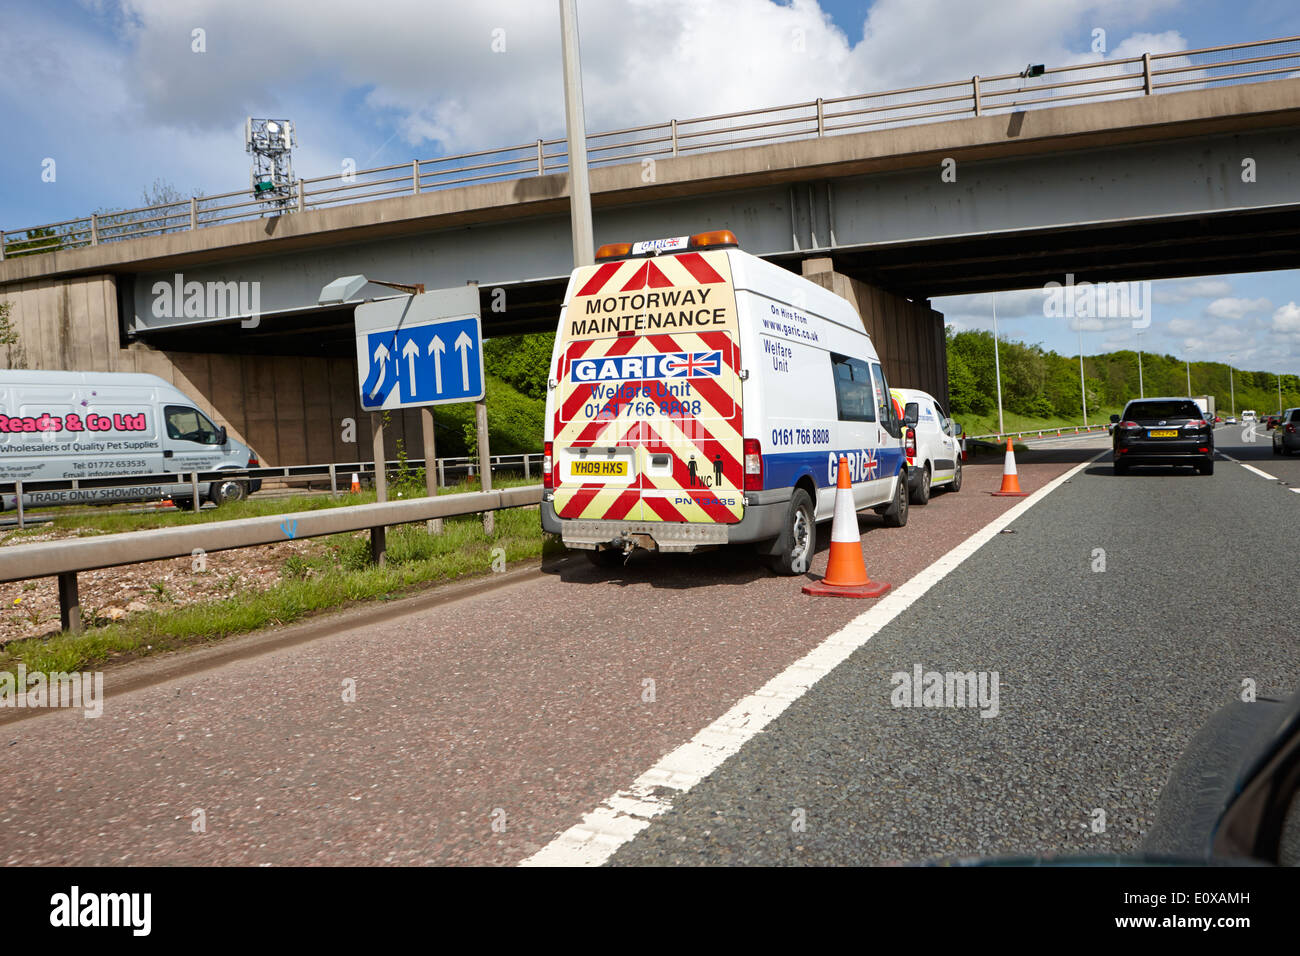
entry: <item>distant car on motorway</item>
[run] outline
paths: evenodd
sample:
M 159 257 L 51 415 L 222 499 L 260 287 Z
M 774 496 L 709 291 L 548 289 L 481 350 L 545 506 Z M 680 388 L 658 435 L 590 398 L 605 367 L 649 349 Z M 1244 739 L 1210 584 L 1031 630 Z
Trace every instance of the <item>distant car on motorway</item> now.
M 1248 409 L 1243 411 L 1241 418 L 1242 423 L 1257 423 L 1257 416 L 1255 410 L 1250 410 Z
M 1225 423 L 1230 425 L 1234 425 L 1238 423 L 1236 417 L 1228 417 Z
M 1279 422 L 1279 415 L 1269 415 L 1266 421 L 1266 430 L 1271 430 L 1275 428 Z
M 1273 453 L 1279 455 L 1288 455 L 1300 449 L 1300 408 L 1291 408 L 1284 411 L 1281 417 L 1272 437 L 1272 445 Z
M 1202 418 L 1201 409 L 1188 397 L 1158 397 L 1130 401 L 1121 415 L 1111 415 L 1115 427 L 1112 434 L 1115 475 L 1124 475 L 1132 465 L 1192 465 L 1203 475 L 1212 475 L 1214 466 L 1214 442 L 1212 426 Z

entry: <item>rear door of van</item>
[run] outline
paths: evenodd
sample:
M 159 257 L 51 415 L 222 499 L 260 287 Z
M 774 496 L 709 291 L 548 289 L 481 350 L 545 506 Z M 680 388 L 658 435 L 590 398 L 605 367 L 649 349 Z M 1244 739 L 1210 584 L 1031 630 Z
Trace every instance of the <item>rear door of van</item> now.
M 561 321 L 554 408 L 555 508 L 559 518 L 731 524 L 743 516 L 743 451 L 739 345 L 735 296 L 727 252 L 705 251 L 608 262 L 576 270 L 570 287 L 573 291 Z

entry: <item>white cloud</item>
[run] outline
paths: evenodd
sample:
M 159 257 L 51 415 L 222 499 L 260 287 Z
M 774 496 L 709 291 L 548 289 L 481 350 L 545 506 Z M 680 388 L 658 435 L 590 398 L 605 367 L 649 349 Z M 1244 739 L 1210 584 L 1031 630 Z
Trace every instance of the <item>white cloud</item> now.
M 1272 317 L 1271 324 L 1271 329 L 1275 332 L 1287 335 L 1300 336 L 1300 306 L 1297 306 L 1296 302 L 1292 301 L 1276 310 Z
M 1205 308 L 1205 314 L 1212 318 L 1237 320 L 1244 318 L 1253 313 L 1261 313 L 1273 309 L 1272 303 L 1267 298 L 1251 299 L 1232 297 L 1224 297 L 1213 301 Z
M 1153 283 L 1153 298 L 1156 303 L 1167 304 L 1183 303 L 1193 299 L 1208 298 L 1212 299 L 1230 296 L 1232 291 L 1231 283 L 1222 279 L 1200 279 L 1196 280 L 1180 280 Z

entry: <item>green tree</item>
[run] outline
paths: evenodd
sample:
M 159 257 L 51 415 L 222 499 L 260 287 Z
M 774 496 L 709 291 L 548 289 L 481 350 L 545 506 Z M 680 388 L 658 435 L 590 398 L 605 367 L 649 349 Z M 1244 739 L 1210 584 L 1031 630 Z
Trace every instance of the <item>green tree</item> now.
M 555 332 L 524 335 L 494 336 L 485 343 L 484 359 L 487 371 L 503 380 L 525 395 L 537 399 L 545 399 L 551 356 L 554 344 Z

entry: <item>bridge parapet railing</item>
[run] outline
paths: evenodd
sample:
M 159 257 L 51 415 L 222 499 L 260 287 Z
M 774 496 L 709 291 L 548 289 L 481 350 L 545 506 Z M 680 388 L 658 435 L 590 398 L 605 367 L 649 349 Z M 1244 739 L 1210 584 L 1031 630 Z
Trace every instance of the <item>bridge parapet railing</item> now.
M 1100 102 L 1300 76 L 1300 35 L 1183 51 L 1170 51 L 944 82 L 664 122 L 588 134 L 588 163 L 595 167 L 657 160 L 705 152 L 1090 102 Z M 17 229 L 0 229 L 0 259 L 156 236 L 239 221 L 413 195 L 421 192 L 568 172 L 566 140 L 558 138 L 359 170 L 346 166 L 339 173 L 297 180 L 292 196 L 271 203 L 245 189 Z

